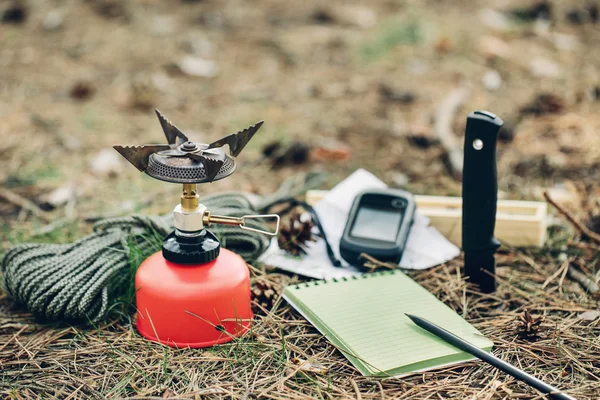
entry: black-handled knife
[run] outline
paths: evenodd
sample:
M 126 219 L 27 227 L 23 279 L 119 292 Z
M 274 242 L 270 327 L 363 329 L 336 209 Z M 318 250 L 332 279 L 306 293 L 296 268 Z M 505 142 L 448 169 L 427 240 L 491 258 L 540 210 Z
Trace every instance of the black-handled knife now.
M 503 122 L 498 116 L 486 111 L 475 111 L 468 115 L 465 135 L 462 198 L 462 244 L 465 260 L 465 273 L 469 281 L 479 285 L 481 291 L 485 293 L 493 292 L 496 287 L 494 275 L 495 271 L 495 260 L 494 255 L 500 244 L 494 236 L 497 202 L 497 190 L 496 145 L 499 130 Z

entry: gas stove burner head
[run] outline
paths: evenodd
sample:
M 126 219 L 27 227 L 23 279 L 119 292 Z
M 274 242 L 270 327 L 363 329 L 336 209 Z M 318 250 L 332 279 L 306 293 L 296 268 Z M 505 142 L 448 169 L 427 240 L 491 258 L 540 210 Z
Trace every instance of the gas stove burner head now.
M 164 181 L 175 183 L 202 183 L 222 179 L 230 175 L 235 171 L 236 167 L 235 161 L 220 149 L 207 150 L 201 154 L 201 158 L 194 158 L 179 156 L 173 156 L 160 152 L 151 154 L 148 162 L 148 166 L 145 172 L 154 178 Z
M 155 110 L 167 139 L 168 145 L 160 145 L 154 144 L 138 146 L 113 146 L 116 150 L 141 171 L 156 179 L 174 183 L 192 184 L 210 182 L 224 178 L 232 174 L 236 168 L 235 162 L 231 156 L 236 158 L 263 123 L 263 120 L 241 131 L 229 135 L 209 144 L 196 143 L 189 140 L 185 134 L 160 113 L 157 109 Z M 231 157 L 226 154 L 221 148 L 225 143 L 229 145 Z

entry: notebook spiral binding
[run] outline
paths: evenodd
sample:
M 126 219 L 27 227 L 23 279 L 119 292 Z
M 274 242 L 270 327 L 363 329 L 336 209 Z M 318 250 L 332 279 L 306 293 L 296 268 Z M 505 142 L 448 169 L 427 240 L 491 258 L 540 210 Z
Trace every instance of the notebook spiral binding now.
M 398 268 L 393 270 L 389 270 L 366 273 L 359 275 L 354 275 L 349 278 L 347 277 L 337 278 L 325 279 L 310 281 L 302 283 L 298 283 L 293 287 L 296 289 L 307 288 L 313 286 L 317 286 L 321 284 L 334 283 L 348 282 L 350 278 L 353 280 L 363 279 L 367 279 L 371 277 L 387 275 L 393 275 L 400 271 Z

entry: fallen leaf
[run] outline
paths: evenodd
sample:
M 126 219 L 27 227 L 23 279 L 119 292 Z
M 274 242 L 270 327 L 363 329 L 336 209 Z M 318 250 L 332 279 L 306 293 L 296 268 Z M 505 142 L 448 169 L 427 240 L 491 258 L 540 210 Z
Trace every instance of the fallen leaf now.
M 177 67 L 186 75 L 202 77 L 209 78 L 215 77 L 218 73 L 218 69 L 217 64 L 213 61 L 193 56 L 185 56 L 177 63 Z
M 448 53 L 452 50 L 453 46 L 452 41 L 449 37 L 445 36 L 441 36 L 437 41 L 434 46 L 434 50 L 435 49 L 437 53 L 443 54 L 447 54 Z
M 91 170 L 94 174 L 102 176 L 102 175 L 115 176 L 122 171 L 123 165 L 121 158 L 118 152 L 113 149 L 103 149 L 96 154 L 90 162 L 90 166 Z
M 311 154 L 311 159 L 318 161 L 344 161 L 349 159 L 351 154 L 351 150 L 349 146 L 339 140 L 329 139 L 330 140 L 325 140 L 318 146 L 312 149 Z
M 194 35 L 190 35 L 189 39 L 183 43 L 183 47 L 186 52 L 192 54 L 199 56 L 209 56 L 213 54 L 215 49 L 215 45 L 211 41 L 206 38 L 202 36 Z
M 481 21 L 488 27 L 498 31 L 508 31 L 511 27 L 511 23 L 504 13 L 493 9 L 482 9 L 479 14 Z
M 479 39 L 479 45 L 478 43 L 479 50 L 485 57 L 490 58 L 497 58 L 506 59 L 510 57 L 512 51 L 510 45 L 506 42 L 498 38 L 491 36 L 484 36 Z
M 578 318 L 581 319 L 588 321 L 593 321 L 599 317 L 600 317 L 600 311 L 598 310 L 590 310 L 592 311 L 587 311 L 582 313 L 578 315 Z
M 394 186 L 399 187 L 404 187 L 408 184 L 410 180 L 408 176 L 405 174 L 401 172 L 394 172 L 392 176 L 392 181 Z
M 555 32 L 552 37 L 553 42 L 556 48 L 560 50 L 568 51 L 572 51 L 576 50 L 579 45 L 579 41 L 577 36 L 568 34 L 559 33 Z
M 553 78 L 558 77 L 561 73 L 561 67 L 555 62 L 551 60 L 544 58 L 534 58 L 530 63 L 530 71 L 535 77 L 546 78 Z
M 483 75 L 482 79 L 482 83 L 488 90 L 493 91 L 498 90 L 502 85 L 502 79 L 500 74 L 495 70 L 489 70 Z
M 317 361 L 311 358 L 307 360 L 303 360 L 299 358 L 293 357 L 290 361 L 294 364 L 298 366 L 300 371 L 321 374 L 327 373 L 328 369 L 324 365 Z
M 173 16 L 163 15 L 153 17 L 150 23 L 152 33 L 157 36 L 164 36 L 169 35 L 175 32 L 177 27 L 177 22 Z
M 368 7 L 358 6 L 346 6 L 337 10 L 334 18 L 342 24 L 344 25 L 353 26 L 363 29 L 368 29 L 377 25 L 377 17 L 374 11 Z
M 50 210 L 55 208 L 60 207 L 75 199 L 76 195 L 75 190 L 75 184 L 72 182 L 67 182 L 67 183 L 55 189 L 49 193 L 40 196 L 40 201 Z
M 574 183 L 570 181 L 566 181 L 564 182 L 555 184 L 551 187 L 548 187 L 536 189 L 536 194 L 540 197 L 542 197 L 544 192 L 548 192 L 549 196 L 557 203 L 564 206 L 577 207 L 582 203 L 582 199 Z
M 48 31 L 56 31 L 62 28 L 65 20 L 65 15 L 63 11 L 59 10 L 51 10 L 44 18 L 42 24 L 43 28 Z

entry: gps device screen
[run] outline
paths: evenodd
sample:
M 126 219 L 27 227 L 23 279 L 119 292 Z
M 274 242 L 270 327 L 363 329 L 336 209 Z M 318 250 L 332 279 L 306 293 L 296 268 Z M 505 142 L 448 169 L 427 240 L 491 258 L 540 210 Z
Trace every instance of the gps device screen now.
M 351 236 L 359 238 L 370 239 L 395 243 L 403 213 L 399 210 L 383 210 L 370 207 L 365 207 L 359 209 L 353 226 L 350 233 Z

